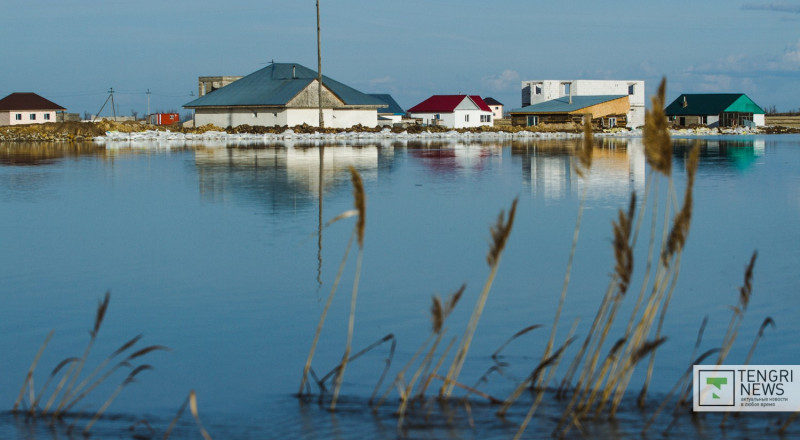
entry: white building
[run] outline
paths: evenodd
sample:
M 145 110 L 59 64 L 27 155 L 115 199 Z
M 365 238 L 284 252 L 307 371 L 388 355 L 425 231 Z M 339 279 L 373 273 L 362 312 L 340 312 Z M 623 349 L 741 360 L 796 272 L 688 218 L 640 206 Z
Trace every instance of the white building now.
M 319 102 L 322 101 L 324 127 L 337 128 L 347 128 L 358 125 L 373 127 L 377 125 L 377 110 L 387 106 L 384 102 L 325 76 L 322 77 L 321 96 L 318 90 L 318 73 L 299 64 L 285 63 L 273 63 L 266 67 L 210 92 L 183 106 L 195 111 L 194 120 L 195 126 L 210 124 L 220 127 L 235 127 L 241 125 L 264 126 L 293 126 L 305 124 L 319 127 Z
M 522 82 L 522 108 L 568 96 L 628 95 L 630 110 L 627 116 L 627 128 L 636 128 L 644 125 L 645 115 L 645 81 L 637 80 L 530 80 Z
M 50 122 L 56 122 L 57 113 L 66 111 L 66 109 L 42 97 L 35 93 L 13 93 L 0 100 L 0 126 L 18 125 L 25 124 L 40 124 Z
M 434 95 L 408 110 L 408 117 L 421 120 L 424 125 L 439 125 L 452 128 L 464 128 L 493 125 L 492 111 L 479 95 Z

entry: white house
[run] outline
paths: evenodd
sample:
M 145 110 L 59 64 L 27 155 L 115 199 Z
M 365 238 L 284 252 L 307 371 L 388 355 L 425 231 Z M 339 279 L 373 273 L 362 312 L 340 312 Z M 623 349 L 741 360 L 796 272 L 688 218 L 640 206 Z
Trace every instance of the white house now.
M 630 108 L 627 117 L 627 128 L 636 128 L 644 125 L 645 115 L 645 81 L 636 80 L 529 80 L 522 82 L 522 107 L 534 105 L 564 97 L 575 96 L 593 96 L 628 95 Z
M 13 93 L 0 100 L 0 126 L 27 124 L 40 124 L 50 122 L 56 122 L 56 116 L 58 112 L 62 112 L 67 109 L 42 97 L 35 93 Z
M 287 63 L 273 63 L 266 67 L 210 92 L 184 105 L 185 108 L 193 109 L 195 126 L 211 124 L 221 127 L 235 127 L 240 125 L 265 126 L 292 126 L 306 124 L 319 127 L 319 100 L 317 73 L 299 64 Z M 348 128 L 358 124 L 373 127 L 377 125 L 377 110 L 387 106 L 384 102 L 323 75 L 321 92 L 324 126 L 332 128 Z
M 408 116 L 412 118 L 421 119 L 424 125 L 440 125 L 452 128 L 464 128 L 493 125 L 492 111 L 479 95 L 434 95 L 408 110 Z

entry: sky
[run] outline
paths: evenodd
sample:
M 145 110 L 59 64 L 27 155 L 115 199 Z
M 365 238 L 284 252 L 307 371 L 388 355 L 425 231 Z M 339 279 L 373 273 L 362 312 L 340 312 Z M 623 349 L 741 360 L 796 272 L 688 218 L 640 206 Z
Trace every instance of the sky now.
M 522 80 L 616 79 L 645 81 L 648 99 L 665 76 L 668 102 L 683 93 L 745 93 L 763 108 L 785 111 L 800 109 L 800 0 L 772 1 L 702 0 L 673 0 L 669 2 L 568 0 L 564 1 L 520 0 L 320 0 L 323 74 L 366 93 L 390 93 L 405 110 L 434 94 L 474 94 L 499 100 L 507 109 L 520 107 Z M 35 92 L 75 113 L 97 113 L 108 98 L 112 87 L 118 115 L 146 114 L 149 100 L 151 112 L 166 111 L 190 112 L 181 106 L 197 97 L 197 76 L 247 75 L 274 62 L 296 63 L 317 70 L 316 3 L 311 0 L 152 1 L 148 0 L 0 0 L 0 98 L 14 92 Z M 110 103 L 101 114 L 110 114 Z

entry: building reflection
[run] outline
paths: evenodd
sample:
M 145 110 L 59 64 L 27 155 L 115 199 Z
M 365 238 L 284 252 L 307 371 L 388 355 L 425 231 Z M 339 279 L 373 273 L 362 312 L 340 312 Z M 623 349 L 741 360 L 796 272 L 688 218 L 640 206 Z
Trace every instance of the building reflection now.
M 559 199 L 576 192 L 586 181 L 588 198 L 626 197 L 633 191 L 640 193 L 644 192 L 646 168 L 643 145 L 640 138 L 601 138 L 595 140 L 591 170 L 583 180 L 577 176 L 573 164 L 576 160 L 574 154 L 582 139 L 515 142 L 511 147 L 512 157 L 521 162 L 523 182 L 530 186 L 531 192 L 549 199 Z
M 673 152 L 676 163 L 682 167 L 689 152 L 694 145 L 699 145 L 700 151 L 699 173 L 709 175 L 721 173 L 726 174 L 745 171 L 758 161 L 765 153 L 766 147 L 766 140 L 762 138 L 757 139 L 749 138 L 742 139 L 704 139 L 700 140 L 688 139 L 675 139 Z

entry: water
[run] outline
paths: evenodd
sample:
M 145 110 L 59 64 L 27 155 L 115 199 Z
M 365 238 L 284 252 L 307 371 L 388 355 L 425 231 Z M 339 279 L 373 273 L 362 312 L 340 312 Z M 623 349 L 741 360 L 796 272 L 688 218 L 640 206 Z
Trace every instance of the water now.
M 50 329 L 56 331 L 33 376 L 38 390 L 61 359 L 82 354 L 94 321 L 97 302 L 110 290 L 112 300 L 86 370 L 138 333 L 145 335 L 137 346 L 164 345 L 172 350 L 154 352 L 141 359 L 155 368 L 141 373 L 115 400 L 93 433 L 103 439 L 149 433 L 137 420 L 147 419 L 159 437 L 190 391 L 195 389 L 203 423 L 214 438 L 392 438 L 396 437 L 395 396 L 373 416 L 367 403 L 383 367 L 389 344 L 382 345 L 347 367 L 339 412 L 332 415 L 314 401 L 303 403 L 295 399 L 305 358 L 353 226 L 353 218 L 318 227 L 353 207 L 349 166 L 361 172 L 367 196 L 366 236 L 353 343 L 356 351 L 392 333 L 397 342 L 390 378 L 408 361 L 430 332 L 431 295 L 447 295 L 466 282 L 465 295 L 447 325 L 450 336 L 460 335 L 489 272 L 486 262 L 490 225 L 519 198 L 516 221 L 460 380 L 471 385 L 494 364 L 489 356 L 515 332 L 535 323 L 544 326 L 514 341 L 504 351 L 504 375 L 494 374 L 479 388 L 502 399 L 540 360 L 558 304 L 581 197 L 586 187 L 586 204 L 568 293 L 556 340 L 563 341 L 577 318 L 577 335 L 584 338 L 613 270 L 611 224 L 634 190 L 641 201 L 648 185 L 660 191 L 659 224 L 668 182 L 651 174 L 638 139 L 599 139 L 592 170 L 585 183 L 572 169 L 574 140 L 478 143 L 392 142 L 325 148 L 322 160 L 318 146 L 287 144 L 253 148 L 104 148 L 0 144 L 0 292 L 0 407 L 11 409 L 33 358 Z M 650 405 L 655 406 L 687 368 L 701 322 L 709 316 L 700 351 L 718 346 L 725 334 L 751 252 L 758 251 L 751 301 L 728 363 L 742 363 L 763 320 L 771 316 L 777 328 L 767 330 L 751 362 L 757 364 L 797 364 L 799 259 L 800 177 L 800 136 L 759 136 L 704 138 L 695 189 L 692 224 L 674 297 L 664 324 L 667 341 L 658 351 Z M 527 394 L 505 421 L 494 417 L 495 408 L 475 397 L 471 414 L 460 407 L 430 409 L 440 417 L 411 416 L 407 433 L 412 438 L 510 438 L 531 403 Z M 314 358 L 314 369 L 320 376 L 335 366 L 344 352 L 355 259 L 351 254 Z M 629 401 L 615 423 L 597 422 L 586 427 L 593 436 L 635 436 L 646 418 Z M 0 415 L 0 436 L 27 438 L 57 436 L 46 425 Z M 774 430 L 774 418 L 753 416 L 732 421 L 727 436 L 753 438 Z M 550 433 L 563 406 L 549 396 L 528 434 Z M 675 140 L 674 185 L 680 203 L 685 183 L 684 156 L 695 139 Z M 649 213 L 642 222 L 632 292 L 641 286 L 650 226 Z M 702 430 L 685 419 L 672 433 L 715 438 L 719 419 L 709 415 Z M 122 372 L 85 400 L 85 412 L 93 413 L 124 378 Z M 172 435 L 196 439 L 198 430 L 187 412 Z M 633 301 L 630 294 L 610 339 L 619 338 Z M 632 400 L 642 384 L 638 374 L 629 389 Z

